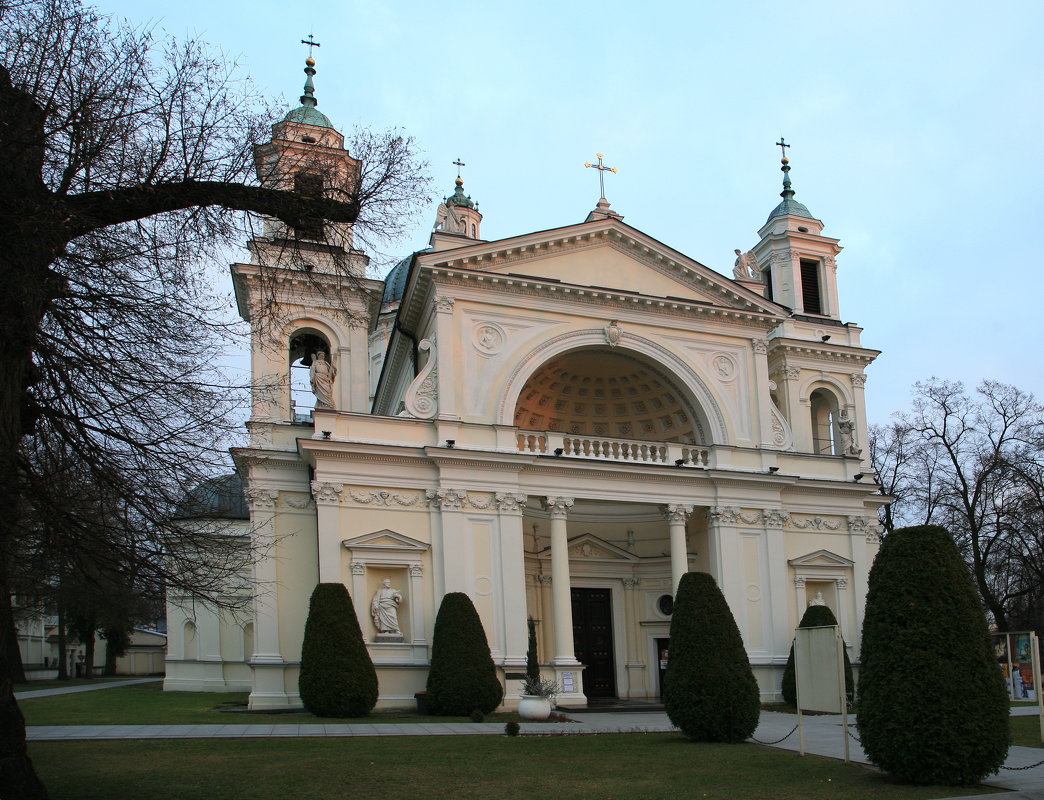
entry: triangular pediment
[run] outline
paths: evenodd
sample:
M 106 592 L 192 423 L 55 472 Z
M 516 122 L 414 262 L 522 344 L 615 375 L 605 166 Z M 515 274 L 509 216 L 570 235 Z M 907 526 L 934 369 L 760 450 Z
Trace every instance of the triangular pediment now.
M 590 533 L 586 533 L 569 539 L 567 544 L 570 561 L 592 561 L 637 562 L 639 557 Z M 546 548 L 540 554 L 542 558 L 550 558 L 550 548 Z
M 384 529 L 342 541 L 344 548 L 353 550 L 358 549 L 407 551 L 420 552 L 429 549 L 429 545 L 397 532 L 387 529 Z
M 788 561 L 792 567 L 806 568 L 811 567 L 824 567 L 847 568 L 854 566 L 854 561 L 848 559 L 824 549 L 822 549 Z
M 504 278 L 482 281 L 491 287 L 504 283 L 504 279 L 529 279 L 562 285 L 562 295 L 584 289 L 597 292 L 614 291 L 732 309 L 747 312 L 780 315 L 783 310 L 750 289 L 616 219 L 605 219 L 489 242 L 476 242 L 463 247 L 420 254 L 417 259 L 423 269 L 479 271 Z

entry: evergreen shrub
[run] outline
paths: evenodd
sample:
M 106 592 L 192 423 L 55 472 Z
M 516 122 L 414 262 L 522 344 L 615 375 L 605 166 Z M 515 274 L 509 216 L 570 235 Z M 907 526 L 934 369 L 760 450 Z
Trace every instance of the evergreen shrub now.
M 468 716 L 476 709 L 485 715 L 490 713 L 502 702 L 503 688 L 497 676 L 481 621 L 469 597 L 462 593 L 449 593 L 443 597 L 436 619 L 432 643 L 431 662 L 427 683 L 429 709 L 432 714 Z
M 824 605 L 814 605 L 807 608 L 799 623 L 799 628 L 807 628 L 833 626 L 838 624 L 837 620 L 830 608 Z M 792 642 L 789 657 L 782 676 L 782 698 L 788 705 L 797 706 L 797 701 L 794 646 Z M 853 673 L 851 663 L 846 649 L 844 654 L 845 685 L 847 698 L 851 702 L 853 695 Z
M 947 530 L 936 525 L 900 529 L 886 536 L 870 573 L 862 640 L 862 663 L 858 680 L 859 697 L 858 724 L 862 745 L 871 763 L 909 782 L 960 785 L 974 784 L 998 769 L 1006 757 L 1009 744 L 1008 698 L 992 647 L 983 609 L 969 572 Z
M 663 690 L 663 699 L 669 718 L 686 736 L 695 741 L 740 743 L 754 734 L 760 716 L 760 694 L 737 626 L 723 595 L 712 577 L 705 573 L 690 572 L 684 575 L 679 583 L 671 621 L 669 655 Z
M 365 716 L 373 709 L 378 697 L 378 683 L 376 673 L 364 643 L 351 597 L 342 583 L 319 583 L 312 594 L 303 638 L 299 684 L 299 692 L 306 710 L 319 717 L 348 717 Z

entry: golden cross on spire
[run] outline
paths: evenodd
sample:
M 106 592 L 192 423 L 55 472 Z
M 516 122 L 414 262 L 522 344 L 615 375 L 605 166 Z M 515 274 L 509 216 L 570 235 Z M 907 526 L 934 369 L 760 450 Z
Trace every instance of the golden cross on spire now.
M 302 39 L 300 43 L 304 44 L 309 47 L 309 58 L 313 57 L 312 56 L 312 47 L 319 47 L 322 45 L 319 43 L 314 41 L 313 35 L 314 34 L 310 33 L 307 40 Z
M 598 170 L 601 194 L 600 199 L 605 199 L 604 182 L 604 172 L 608 171 L 615 174 L 619 170 L 604 165 L 603 162 L 604 153 L 596 153 L 598 160 L 598 164 L 593 164 L 589 162 L 585 162 L 584 166 L 588 168 L 594 168 Z

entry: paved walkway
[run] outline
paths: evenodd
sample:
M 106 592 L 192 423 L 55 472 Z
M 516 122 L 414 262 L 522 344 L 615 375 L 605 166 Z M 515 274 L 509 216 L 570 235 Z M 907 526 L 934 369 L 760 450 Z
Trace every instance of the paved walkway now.
M 14 693 L 16 700 L 28 699 L 42 697 L 78 693 L 138 684 L 156 682 L 163 678 L 153 677 L 115 681 L 109 681 L 99 680 L 95 683 L 36 690 L 23 691 Z
M 29 741 L 78 740 L 318 737 L 453 735 L 503 735 L 503 723 L 307 724 L 265 724 L 133 725 L 35 726 L 27 728 Z M 633 732 L 670 732 L 676 730 L 662 711 L 644 712 L 568 712 L 571 723 L 520 723 L 523 735 L 564 735 Z M 840 715 L 805 716 L 805 753 L 840 759 L 844 757 L 844 734 Z M 1044 769 L 1043 765 L 1020 771 L 1005 770 L 985 781 L 987 785 L 1010 790 L 1018 793 L 1003 795 L 1006 800 L 1041 800 L 1044 796 Z M 763 711 L 754 739 L 781 749 L 798 751 L 800 747 L 796 714 Z M 92 690 L 155 681 L 151 678 L 19 693 L 19 698 Z M 1044 748 L 1011 747 L 1005 766 L 1020 767 L 1044 760 Z M 849 738 L 850 760 L 868 764 L 858 741 Z M 1012 716 L 1032 716 L 1038 713 L 1036 707 L 1018 707 L 1011 710 Z M 857 736 L 854 717 L 850 717 L 850 733 Z M 981 798 L 998 798 L 991 794 Z

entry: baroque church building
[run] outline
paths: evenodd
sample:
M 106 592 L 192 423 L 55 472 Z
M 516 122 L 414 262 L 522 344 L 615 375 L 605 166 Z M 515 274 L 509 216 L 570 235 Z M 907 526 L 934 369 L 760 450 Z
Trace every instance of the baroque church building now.
M 786 157 L 782 197 L 727 277 L 627 224 L 604 198 L 579 222 L 493 241 L 481 239 L 482 216 L 457 177 L 455 193 L 439 205 L 429 247 L 403 260 L 381 281 L 366 278 L 365 254 L 308 240 L 322 231 L 290 231 L 274 220 L 248 244 L 251 260 L 232 267 L 239 308 L 252 330 L 253 401 L 248 444 L 233 453 L 247 502 L 230 532 L 255 554 L 252 577 L 235 591 L 251 594 L 249 613 L 233 614 L 171 597 L 166 689 L 249 691 L 252 709 L 297 708 L 299 660 L 309 597 L 318 582 L 341 582 L 350 593 L 380 681 L 380 707 L 408 706 L 425 686 L 434 621 L 442 596 L 466 592 L 481 615 L 508 707 L 517 704 L 527 652 L 527 615 L 535 618 L 541 669 L 563 687 L 558 703 L 574 707 L 604 697 L 656 700 L 667 656 L 673 591 L 686 570 L 711 573 L 729 601 L 765 700 L 776 700 L 794 629 L 809 602 L 825 602 L 837 614 L 852 660 L 857 661 L 868 573 L 879 543 L 877 490 L 866 445 L 865 369 L 879 353 L 861 346 L 861 329 L 842 320 L 836 281 L 840 245 L 794 196 Z M 360 169 L 328 118 L 315 108 L 310 60 L 303 104 L 274 126 L 271 141 L 256 148 L 261 184 L 304 191 L 352 183 Z M 302 385 L 315 408 L 299 412 Z

